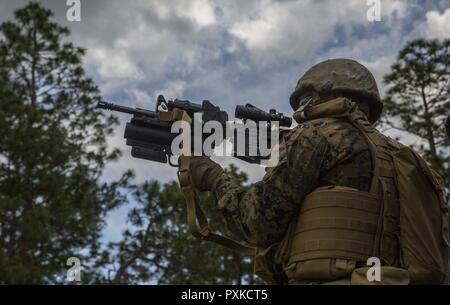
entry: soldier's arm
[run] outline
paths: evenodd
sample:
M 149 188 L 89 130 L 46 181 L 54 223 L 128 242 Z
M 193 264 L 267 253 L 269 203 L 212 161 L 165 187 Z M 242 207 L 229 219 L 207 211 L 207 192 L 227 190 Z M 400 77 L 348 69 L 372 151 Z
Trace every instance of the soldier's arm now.
M 219 207 L 223 212 L 228 225 L 231 231 L 251 244 L 262 246 L 268 245 L 279 240 L 286 230 L 290 222 L 297 212 L 304 197 L 314 189 L 319 180 L 329 145 L 318 129 L 308 124 L 301 126 L 289 136 L 284 146 L 280 151 L 280 161 L 276 167 L 268 169 L 263 180 L 252 185 L 248 188 L 239 187 L 228 174 L 224 173 L 216 182 L 214 191 Z

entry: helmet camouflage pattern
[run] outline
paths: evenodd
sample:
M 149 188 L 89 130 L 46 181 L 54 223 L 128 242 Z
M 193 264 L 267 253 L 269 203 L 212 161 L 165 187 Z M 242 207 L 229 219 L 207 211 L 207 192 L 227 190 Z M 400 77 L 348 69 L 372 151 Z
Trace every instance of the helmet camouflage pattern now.
M 370 71 L 364 66 L 354 60 L 346 59 L 331 59 L 319 63 L 312 67 L 300 78 L 294 91 L 290 97 L 290 104 L 294 111 L 297 110 L 300 96 L 307 91 L 312 89 L 320 94 L 336 92 L 347 93 L 361 97 L 369 102 L 371 113 L 369 121 L 373 123 L 380 117 L 383 106 L 381 102 L 379 93 L 375 79 Z

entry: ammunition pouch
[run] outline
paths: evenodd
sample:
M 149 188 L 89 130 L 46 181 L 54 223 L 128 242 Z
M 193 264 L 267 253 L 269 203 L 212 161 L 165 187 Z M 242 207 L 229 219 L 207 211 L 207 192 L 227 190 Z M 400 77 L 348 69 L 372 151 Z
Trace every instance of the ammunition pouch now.
M 284 269 L 287 276 L 294 280 L 334 280 L 349 275 L 355 268 L 358 262 L 366 262 L 367 258 L 373 256 L 373 246 L 375 242 L 381 205 L 376 195 L 347 187 L 333 186 L 318 188 L 306 197 L 290 238 L 290 247 L 287 253 L 287 262 Z

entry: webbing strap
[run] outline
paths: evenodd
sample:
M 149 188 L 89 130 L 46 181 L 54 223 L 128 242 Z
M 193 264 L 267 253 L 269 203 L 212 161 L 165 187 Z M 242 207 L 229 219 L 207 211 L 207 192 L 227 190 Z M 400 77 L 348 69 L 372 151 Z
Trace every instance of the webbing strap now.
M 365 138 L 371 152 L 373 167 L 374 170 L 370 192 L 374 194 L 381 193 L 383 197 L 382 204 L 382 209 L 379 218 L 379 225 L 375 237 L 374 249 L 373 254 L 386 259 L 394 261 L 398 254 L 396 250 L 392 247 L 386 246 L 390 243 L 394 242 L 390 236 L 396 234 L 398 223 L 393 223 L 391 219 L 393 215 L 397 215 L 395 198 L 392 198 L 391 184 L 387 181 L 396 179 L 396 173 L 392 163 L 393 155 L 385 148 L 389 145 L 388 141 L 370 130 L 370 125 L 365 121 L 360 119 L 356 113 L 352 113 L 348 118 L 351 123 L 359 130 Z
M 328 187 L 322 187 L 309 194 L 302 204 L 301 210 L 303 213 L 310 210 L 315 209 L 329 207 L 339 207 L 364 211 L 373 214 L 379 215 L 378 196 L 375 196 L 367 192 L 357 192 L 353 189 L 349 190 L 345 187 L 335 187 L 331 189 Z
M 377 223 L 371 223 L 366 221 L 362 221 L 353 219 L 332 217 L 323 217 L 321 218 L 315 218 L 310 220 L 306 219 L 303 219 L 299 226 L 296 229 L 295 234 L 303 233 L 304 232 L 314 230 L 325 229 L 348 230 L 371 234 L 376 231 Z
M 353 240 L 347 240 L 331 239 L 327 240 L 322 239 L 318 240 L 311 240 L 305 241 L 299 240 L 299 244 L 296 244 L 291 254 L 294 257 L 299 260 L 304 260 L 312 258 L 320 258 L 320 252 L 322 252 L 324 257 L 330 257 L 330 253 L 336 253 L 342 250 L 342 257 L 348 258 L 352 257 L 355 259 L 363 261 L 372 254 L 372 244 Z M 332 255 L 337 257 L 339 255 Z
M 199 204 L 198 195 L 192 184 L 192 180 L 189 171 L 189 157 L 183 156 L 179 156 L 179 168 L 178 175 L 180 186 L 186 202 L 187 210 L 187 222 L 190 233 L 198 238 L 216 243 L 238 252 L 244 255 L 254 256 L 256 252 L 255 248 L 244 245 L 232 239 L 215 233 L 210 230 L 206 216 Z
M 378 165 L 376 143 L 374 143 L 374 139 L 370 136 L 367 130 L 367 126 L 364 125 L 365 121 L 361 121 L 361 118 L 354 112 L 348 116 L 349 121 L 359 130 L 366 140 L 367 145 L 368 143 L 370 154 L 371 154 L 372 162 L 373 174 L 371 183 L 370 192 L 373 194 L 378 194 L 378 190 L 380 173 L 380 169 Z

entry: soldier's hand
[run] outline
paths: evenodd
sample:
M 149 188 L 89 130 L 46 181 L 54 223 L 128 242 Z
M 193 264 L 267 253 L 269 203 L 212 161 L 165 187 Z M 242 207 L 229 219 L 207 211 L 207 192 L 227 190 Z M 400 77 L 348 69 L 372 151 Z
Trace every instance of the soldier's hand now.
M 201 191 L 211 191 L 217 179 L 221 176 L 224 171 L 220 165 L 213 161 L 209 157 L 201 156 L 194 156 L 189 158 L 189 169 L 192 180 L 192 182 L 197 189 Z

